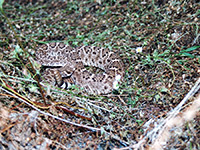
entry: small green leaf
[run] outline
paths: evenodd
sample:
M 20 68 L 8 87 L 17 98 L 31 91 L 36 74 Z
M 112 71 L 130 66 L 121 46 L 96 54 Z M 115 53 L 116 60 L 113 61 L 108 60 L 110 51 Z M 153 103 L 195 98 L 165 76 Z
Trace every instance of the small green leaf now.
M 189 53 L 182 53 L 181 56 L 186 56 L 191 58 L 195 58 L 195 56 Z
M 0 0 L 0 10 L 2 11 L 3 10 L 3 6 L 4 0 Z
M 165 50 L 163 53 L 158 55 L 160 57 L 164 56 L 168 54 L 170 54 L 170 50 Z
M 182 60 L 178 60 L 178 63 L 182 65 L 183 64 Z
M 160 90 L 160 92 L 168 92 L 168 89 L 164 87 L 163 86 Z
M 191 47 L 185 50 L 180 51 L 180 53 L 187 52 L 189 52 L 197 49 L 200 48 L 200 46 L 195 46 Z
M 18 44 L 17 46 L 16 44 L 15 51 L 16 53 L 20 53 L 23 52 L 23 51 Z

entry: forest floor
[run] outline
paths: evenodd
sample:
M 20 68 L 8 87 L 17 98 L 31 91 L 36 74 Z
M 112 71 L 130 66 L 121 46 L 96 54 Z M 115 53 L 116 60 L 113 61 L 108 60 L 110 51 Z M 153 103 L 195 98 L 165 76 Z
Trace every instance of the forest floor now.
M 200 3 L 196 0 L 175 0 L 135 1 L 127 0 L 113 1 L 93 0 L 89 1 L 39 0 L 23 0 L 15 1 L 9 0 L 3 3 L 3 11 L 0 15 L 0 84 L 0 149 L 100 149 L 128 149 L 132 148 L 139 149 L 200 149 L 200 118 L 199 107 L 195 108 L 192 116 L 188 108 L 194 108 L 194 100 L 200 92 L 196 91 L 181 107 L 181 111 L 173 117 L 179 117 L 171 127 L 165 129 L 167 134 L 161 134 L 165 139 L 160 138 L 157 134 L 151 134 L 171 113 L 175 109 L 194 86 L 199 79 L 200 67 Z M 61 41 L 72 47 L 77 47 L 83 45 L 90 45 L 107 48 L 119 53 L 125 67 L 125 76 L 119 90 L 106 95 L 90 95 L 76 88 L 65 90 L 55 87 L 47 89 L 38 84 L 39 70 L 33 60 L 38 46 L 53 41 Z M 155 140 L 160 139 L 160 144 L 154 145 Z M 188 118 L 184 117 L 184 112 L 188 112 Z M 49 96 L 44 95 L 48 90 Z

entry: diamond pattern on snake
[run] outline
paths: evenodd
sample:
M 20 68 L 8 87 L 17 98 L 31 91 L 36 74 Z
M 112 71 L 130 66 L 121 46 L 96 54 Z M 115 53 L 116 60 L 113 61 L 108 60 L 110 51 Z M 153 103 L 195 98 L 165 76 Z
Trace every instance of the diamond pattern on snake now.
M 69 76 L 73 81 L 77 85 L 84 88 L 88 92 L 92 94 L 107 94 L 118 88 L 118 85 L 122 80 L 124 76 L 124 65 L 118 55 L 106 48 L 102 48 L 93 46 L 82 46 L 77 48 L 73 48 L 62 43 L 51 43 L 40 46 L 36 52 L 37 62 L 47 68 L 42 74 L 43 79 L 47 81 L 50 84 L 54 86 L 63 87 L 64 84 L 67 85 L 66 81 L 64 79 Z M 93 66 L 99 68 L 104 71 L 100 73 L 93 73 L 84 67 L 86 66 Z

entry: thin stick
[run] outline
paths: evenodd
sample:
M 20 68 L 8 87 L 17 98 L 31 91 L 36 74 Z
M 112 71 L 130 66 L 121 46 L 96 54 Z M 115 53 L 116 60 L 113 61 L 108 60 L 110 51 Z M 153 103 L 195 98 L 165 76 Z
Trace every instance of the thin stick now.
M 184 98 L 173 110 L 168 113 L 168 117 L 164 120 L 162 120 L 160 124 L 155 127 L 154 128 L 153 130 L 147 133 L 147 135 L 146 135 L 136 144 L 132 145 L 128 147 L 121 148 L 119 149 L 115 148 L 115 150 L 124 150 L 133 148 L 136 149 L 144 149 L 144 143 L 146 143 L 148 138 L 150 138 L 153 144 L 158 138 L 159 138 L 167 127 L 167 122 L 172 119 L 175 118 L 182 108 L 182 107 L 188 100 L 190 98 L 198 91 L 199 91 L 200 87 L 200 77 L 196 82 L 194 86 L 193 87 Z
M 81 127 L 94 131 L 101 131 L 101 130 L 100 128 L 96 128 L 85 125 L 74 123 L 58 117 L 51 114 L 47 113 L 43 111 L 42 111 L 36 107 L 24 100 L 11 92 L 10 92 L 7 90 L 1 87 L 0 88 L 0 89 L 11 95 L 15 97 L 21 101 L 34 109 L 40 113 L 48 116 L 53 118 L 64 122 L 75 126 Z

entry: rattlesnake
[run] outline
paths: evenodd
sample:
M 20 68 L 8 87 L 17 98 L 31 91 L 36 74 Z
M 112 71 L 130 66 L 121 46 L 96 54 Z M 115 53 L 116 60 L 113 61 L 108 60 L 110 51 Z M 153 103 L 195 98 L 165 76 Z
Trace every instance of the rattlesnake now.
M 77 48 L 73 48 L 62 43 L 51 43 L 40 46 L 36 52 L 37 62 L 42 65 L 48 68 L 43 72 L 42 76 L 49 84 L 59 86 L 63 86 L 65 77 L 71 77 L 74 83 L 84 88 L 88 92 L 92 94 L 105 94 L 109 93 L 114 89 L 118 89 L 118 84 L 122 79 L 124 75 L 124 67 L 122 62 L 118 55 L 106 48 L 102 48 L 93 46 L 82 46 Z M 84 66 L 92 66 L 97 67 L 105 71 L 101 73 L 93 73 L 87 70 Z

